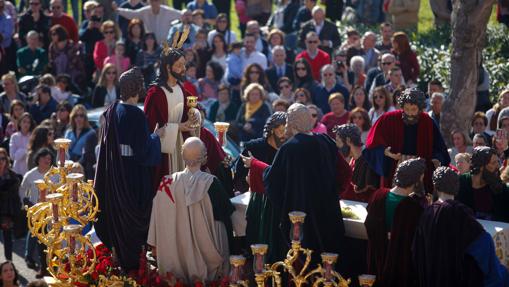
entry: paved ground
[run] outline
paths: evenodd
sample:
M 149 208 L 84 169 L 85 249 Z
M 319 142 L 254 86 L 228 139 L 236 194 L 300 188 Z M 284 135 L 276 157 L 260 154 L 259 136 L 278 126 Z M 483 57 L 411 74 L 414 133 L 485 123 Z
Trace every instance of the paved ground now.
M 28 268 L 27 267 L 24 260 L 25 239 L 18 239 L 14 240 L 14 244 L 13 261 L 15 266 L 18 271 L 21 285 L 24 286 L 29 282 L 36 279 L 35 278 L 36 271 Z M 3 236 L 0 236 L 1 239 L 0 244 L 0 260 L 2 263 L 5 259 L 3 240 Z

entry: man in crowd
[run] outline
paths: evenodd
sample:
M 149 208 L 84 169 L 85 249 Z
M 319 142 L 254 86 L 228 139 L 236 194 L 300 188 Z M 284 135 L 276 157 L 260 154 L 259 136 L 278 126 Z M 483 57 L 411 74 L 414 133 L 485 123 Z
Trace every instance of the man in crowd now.
M 268 56 L 270 51 L 269 50 L 269 46 L 262 32 L 261 33 L 259 22 L 255 20 L 250 20 L 252 21 L 247 22 L 246 31 L 246 33 L 254 35 L 256 39 L 255 44 L 256 51 L 263 53 L 266 56 Z
M 37 32 L 41 38 L 44 48 L 47 49 L 49 44 L 49 36 L 48 34 L 50 26 L 50 19 L 42 10 L 42 4 L 41 0 L 29 0 L 30 7 L 25 13 L 20 16 L 18 26 L 18 36 L 23 46 L 27 44 L 26 40 L 26 36 L 28 32 L 33 30 Z
M 187 9 L 182 10 L 181 22 L 177 24 L 172 26 L 169 31 L 167 37 L 167 42 L 172 44 L 173 39 L 177 32 L 182 33 L 185 27 L 189 29 L 189 35 L 181 48 L 186 49 L 190 48 L 194 45 L 196 38 L 196 34 L 199 28 L 196 25 L 192 24 L 192 11 Z
M 73 40 L 74 44 L 78 42 L 78 29 L 76 24 L 73 18 L 68 15 L 64 13 L 63 8 L 62 0 L 51 0 L 50 5 L 52 13 L 51 22 L 51 26 L 59 24 L 63 26 L 66 30 L 68 34 L 69 39 Z
M 218 11 L 216 7 L 213 3 L 210 3 L 206 0 L 193 0 L 187 4 L 187 8 L 191 13 L 194 11 L 199 9 L 203 11 L 205 20 L 208 24 L 212 26 L 215 25 L 216 18 L 218 14 Z
M 100 212 L 97 221 L 94 225 L 99 238 L 109 249 L 114 248 L 118 257 L 119 265 L 127 272 L 139 269 L 139 255 L 143 246 L 146 242 L 153 198 L 152 177 L 150 166 L 158 164 L 161 160 L 161 147 L 160 138 L 165 136 L 165 129 L 157 127 L 149 130 L 147 121 L 142 111 L 136 106 L 140 97 L 144 96 L 144 81 L 141 71 L 136 67 L 123 73 L 119 78 L 121 102 L 116 102 L 108 107 L 102 116 L 104 123 L 102 129 L 99 154 L 94 185 L 99 201 Z
M 408 88 L 398 97 L 398 103 L 401 109 L 383 114 L 376 122 L 369 132 L 366 144 L 366 148 L 362 153 L 368 163 L 369 167 L 375 171 L 378 175 L 383 176 L 382 186 L 390 187 L 392 183 L 394 172 L 399 162 L 409 158 L 419 157 L 425 160 L 427 167 L 424 178 L 425 188 L 428 193 L 432 193 L 431 176 L 435 167 L 440 165 L 447 166 L 450 162 L 450 158 L 441 134 L 438 128 L 428 114 L 423 111 L 425 107 L 425 95 L 420 90 L 413 88 Z
M 501 221 L 509 222 L 509 210 L 507 207 L 509 203 L 509 190 L 505 183 L 500 179 L 499 164 L 499 159 L 496 150 L 492 148 L 484 146 L 474 148 L 471 161 L 471 171 L 460 176 L 460 191 L 456 199 L 472 209 L 476 217 L 481 219 Z
M 301 26 L 306 22 L 312 19 L 312 13 L 311 13 L 316 4 L 316 0 L 305 0 L 303 6 L 298 10 L 294 20 L 293 21 L 293 31 L 299 32 L 301 30 Z
M 274 251 L 276 260 L 283 259 L 291 241 L 295 239 L 294 235 L 289 239 L 291 224 L 287 214 L 292 211 L 301 211 L 306 213 L 305 223 L 303 227 L 303 247 L 312 249 L 315 262 L 321 252 L 330 252 L 341 253 L 344 229 L 341 211 L 339 206 L 338 183 L 338 162 L 345 160 L 339 155 L 336 145 L 327 135 L 310 133 L 313 128 L 311 114 L 306 106 L 296 103 L 288 108 L 288 117 L 286 127 L 286 133 L 289 140 L 281 146 L 270 167 L 251 158 L 243 157 L 245 164 L 250 167 L 250 185 L 264 186 L 265 192 L 274 210 L 274 222 L 272 231 L 279 243 L 270 241 L 270 246 L 282 246 Z M 263 176 L 263 184 L 259 181 Z
M 425 201 L 423 195 L 423 181 L 426 165 L 425 160 L 417 158 L 404 161 L 400 163 L 395 173 L 394 180 L 395 186 L 390 190 L 383 188 L 378 190 L 372 197 L 367 209 L 368 213 L 365 222 L 366 231 L 368 236 L 368 273 L 375 274 L 378 286 L 399 286 L 403 287 L 416 286 L 416 276 L 413 268 L 411 250 L 414 233 L 423 210 L 422 202 Z
M 385 90 L 391 94 L 392 96 L 397 89 L 401 89 L 403 86 L 402 79 L 402 73 L 401 68 L 400 68 L 396 66 L 389 70 L 389 81 L 388 83 L 384 85 Z
M 49 119 L 52 114 L 56 112 L 56 108 L 58 103 L 52 98 L 51 94 L 51 90 L 49 86 L 42 84 L 35 87 L 36 94 L 36 98 L 35 96 L 36 101 L 30 107 L 30 113 L 33 117 L 34 121 L 39 125 L 44 119 Z
M 307 60 L 311 67 L 312 76 L 314 80 L 320 82 L 321 79 L 320 74 L 320 70 L 323 66 L 331 63 L 330 57 L 328 53 L 324 51 L 319 48 L 320 42 L 319 38 L 316 32 L 312 31 L 307 33 L 305 40 L 306 49 L 300 53 L 296 56 L 296 60 L 303 58 Z
M 386 22 L 387 23 L 384 23 L 380 24 L 380 29 L 381 39 L 374 48 L 378 49 L 381 53 L 390 53 L 392 49 L 392 39 L 393 31 L 392 26 L 391 24 Z
M 257 38 L 254 34 L 248 33 L 244 36 L 244 46 L 241 50 L 242 68 L 243 72 L 247 66 L 254 63 L 259 64 L 262 68 L 262 69 L 266 70 L 268 65 L 266 56 L 262 52 L 257 51 L 256 46 L 256 42 Z
M 377 38 L 375 33 L 371 31 L 367 31 L 364 35 L 362 39 L 362 44 L 363 56 L 365 64 L 365 72 L 367 72 L 372 68 L 376 67 L 378 63 L 378 59 L 380 55 L 380 52 L 375 48 L 376 40 Z
M 371 99 L 373 92 L 376 87 L 383 86 L 389 82 L 389 73 L 391 69 L 395 67 L 395 64 L 396 60 L 393 54 L 387 53 L 382 55 L 381 61 L 380 63 L 381 69 L 380 73 L 376 76 L 374 78 L 370 87 L 366 87 L 369 89 L 369 95 Z
M 322 50 L 326 52 L 330 55 L 332 52 L 333 48 L 338 47 L 341 43 L 341 38 L 338 31 L 336 25 L 325 18 L 325 14 L 324 9 L 318 6 L 315 6 L 312 11 L 312 19 L 304 23 L 300 30 L 299 45 L 302 48 L 307 48 L 305 41 L 307 40 L 307 36 L 309 32 L 315 32 L 318 36 L 320 41 L 318 47 Z
M 39 47 L 39 34 L 35 31 L 31 30 L 26 36 L 26 41 L 28 44 L 26 47 L 22 48 L 17 51 L 17 60 L 18 72 L 20 76 L 31 75 L 41 75 L 45 69 L 48 63 L 48 59 L 46 51 L 42 48 Z
M 93 56 L 96 43 L 104 38 L 103 34 L 100 29 L 103 19 L 104 10 L 102 5 L 88 1 L 85 4 L 87 8 L 91 9 L 90 14 L 90 18 L 83 21 L 82 27 L 79 31 L 79 35 L 80 39 L 84 45 L 85 68 L 87 77 L 91 80 L 93 74 L 96 69 Z M 91 5 L 94 8 L 90 8 Z
M 131 10 L 127 8 L 118 8 L 114 5 L 113 7 L 119 15 L 128 19 L 138 18 L 142 20 L 144 24 L 146 32 L 151 32 L 155 34 L 158 43 L 162 43 L 166 40 L 173 21 L 181 18 L 181 12 L 165 5 L 161 5 L 161 0 L 150 0 L 149 5 L 135 10 Z
M 419 286 L 425 287 L 444 286 L 509 286 L 509 277 L 508 270 L 501 265 L 496 255 L 493 240 L 476 219 L 469 208 L 454 199 L 459 189 L 459 177 L 457 173 L 448 167 L 438 167 L 433 174 L 433 183 L 438 200 L 426 209 L 423 213 L 416 231 L 413 246 L 414 264 L 416 268 Z
M 350 166 L 352 170 L 352 177 L 351 182 L 347 188 L 340 195 L 342 199 L 366 202 L 369 202 L 370 199 L 375 190 L 379 187 L 379 176 L 368 167 L 367 164 L 362 155 L 363 144 L 361 138 L 361 130 L 354 124 L 346 124 L 335 127 L 334 131 L 336 135 L 336 144 L 344 158 L 350 158 Z
M 283 77 L 287 77 L 293 81 L 294 72 L 292 66 L 285 61 L 286 57 L 286 52 L 284 46 L 276 46 L 272 48 L 272 60 L 273 64 L 271 68 L 269 68 L 266 72 L 267 77 L 272 88 L 275 93 L 279 93 L 280 91 L 278 84 L 279 79 Z
M 204 144 L 198 137 L 189 137 L 182 146 L 182 154 L 186 167 L 183 171 L 174 173 L 170 176 L 165 176 L 153 200 L 153 205 L 147 242 L 153 249 L 153 253 L 156 257 L 160 274 L 165 276 L 168 272 L 186 284 L 192 284 L 197 280 L 201 282 L 217 280 L 228 274 L 229 241 L 233 238 L 232 226 L 230 217 L 233 212 L 234 208 L 219 181 L 215 176 L 200 170 L 201 165 L 207 161 L 207 152 Z
M 437 126 L 440 127 L 440 117 L 444 100 L 445 100 L 445 96 L 444 94 L 439 92 L 436 92 L 432 94 L 430 102 L 431 109 L 428 113 L 429 115 L 434 121 Z

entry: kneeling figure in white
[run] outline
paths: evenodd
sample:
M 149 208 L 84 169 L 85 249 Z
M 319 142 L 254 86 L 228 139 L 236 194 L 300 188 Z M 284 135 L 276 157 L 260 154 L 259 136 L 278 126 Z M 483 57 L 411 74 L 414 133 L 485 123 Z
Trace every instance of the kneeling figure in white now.
M 225 191 L 216 177 L 200 170 L 201 165 L 206 161 L 206 148 L 202 141 L 195 137 L 189 137 L 182 146 L 182 153 L 186 168 L 182 171 L 163 178 L 157 193 L 153 200 L 153 205 L 148 240 L 148 244 L 152 246 L 155 251 L 160 275 L 165 275 L 169 272 L 185 283 L 192 283 L 198 280 L 203 282 L 217 280 L 222 276 L 227 275 L 229 254 L 228 241 L 231 237 L 231 222 L 230 217 L 234 209 Z

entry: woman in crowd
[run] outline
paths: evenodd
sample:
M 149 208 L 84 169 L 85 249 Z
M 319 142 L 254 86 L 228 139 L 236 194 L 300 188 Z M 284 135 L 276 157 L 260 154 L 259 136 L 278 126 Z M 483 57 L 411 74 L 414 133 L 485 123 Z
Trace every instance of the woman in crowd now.
M 69 149 L 69 156 L 72 161 L 79 162 L 84 167 L 86 179 L 94 179 L 94 165 L 96 161 L 94 150 L 98 141 L 96 133 L 89 125 L 86 108 L 82 105 L 78 104 L 72 109 L 70 117 L 71 121 L 71 128 L 65 133 L 65 138 L 70 139 L 71 143 Z
M 474 139 L 473 138 L 474 135 L 479 133 L 484 135 L 488 140 L 488 142 L 491 142 L 491 137 L 486 131 L 488 124 L 488 119 L 486 115 L 482 112 L 475 112 L 472 118 L 471 125 L 471 129 L 470 138 Z
M 401 69 L 407 87 L 411 87 L 417 84 L 417 80 L 419 76 L 420 69 L 416 53 L 411 49 L 408 37 L 404 32 L 398 32 L 393 35 L 392 39 L 393 53 L 395 55 Z
M 325 125 L 320 121 L 322 117 L 322 114 L 320 110 L 316 105 L 312 104 L 311 104 L 307 106 L 310 111 L 313 121 L 314 122 L 312 132 L 317 133 L 321 133 L 325 134 L 327 133 L 327 129 Z
M 267 36 L 267 39 L 269 47 L 268 48 L 269 52 L 273 50 L 271 49 L 276 46 L 281 46 L 285 47 L 286 57 L 286 62 L 290 64 L 292 63 L 295 58 L 295 54 L 293 50 L 285 46 L 285 33 L 280 30 L 276 29 L 272 29 Z M 272 53 L 269 53 L 269 55 L 268 59 L 270 64 L 272 64 Z
M 5 113 L 9 111 L 12 103 L 15 100 L 21 101 L 23 104 L 26 103 L 26 95 L 19 91 L 18 83 L 17 82 L 15 73 L 11 72 L 4 74 L 1 78 L 3 91 L 0 95 L 0 103 L 1 101 L 0 112 Z
M 140 50 L 143 48 L 143 41 L 145 34 L 144 26 L 143 21 L 137 18 L 135 18 L 129 21 L 128 30 L 126 42 L 126 56 L 130 58 L 130 63 L 135 63 L 138 52 Z
M 138 51 L 136 59 L 136 66 L 141 68 L 143 74 L 146 88 L 156 79 L 156 69 L 159 64 L 159 59 L 161 52 L 161 48 L 157 42 L 154 33 L 146 33 L 143 39 L 142 49 Z
M 378 119 L 380 117 L 386 112 L 394 111 L 395 109 L 392 104 L 392 100 L 390 94 L 386 91 L 384 87 L 376 87 L 373 92 L 372 103 L 372 107 L 369 111 L 369 117 L 372 124 L 374 124 Z
M 459 175 L 464 174 L 470 172 L 471 164 L 471 159 L 472 155 L 468 153 L 459 153 L 454 157 L 454 161 L 456 162 L 456 167 L 458 170 Z
M 103 68 L 98 82 L 92 94 L 92 107 L 101 107 L 106 106 L 114 102 L 120 98 L 118 83 L 117 70 L 114 64 L 108 63 Z
M 208 118 L 211 122 L 215 122 L 219 121 L 222 122 L 232 122 L 236 117 L 238 109 L 237 105 L 231 101 L 230 96 L 230 91 L 227 85 L 220 85 L 218 88 L 218 100 L 213 103 L 208 114 Z
M 293 102 L 298 103 L 300 103 L 304 105 L 308 105 L 313 104 L 310 92 L 305 88 L 299 88 L 295 90 Z
M 21 177 L 10 168 L 10 160 L 7 152 L 4 148 L 0 148 L 0 229 L 2 230 L 3 236 L 4 253 L 6 260 L 12 260 L 13 244 L 13 224 L 21 209 L 21 204 L 18 192 L 21 180 Z
M 213 103 L 218 97 L 218 89 L 222 78 L 224 74 L 224 71 L 220 64 L 216 62 L 211 61 L 207 64 L 205 77 L 198 80 L 198 88 L 200 103 L 208 110 Z
M 222 66 L 223 70 L 226 70 L 227 64 L 226 59 L 228 55 L 227 50 L 228 50 L 228 46 L 225 41 L 223 37 L 225 36 L 220 33 L 218 33 L 213 37 L 212 41 L 210 54 L 210 61 L 216 62 Z
M 294 80 L 295 78 L 294 88 L 306 88 L 312 95 L 318 92 L 319 87 L 315 80 L 313 79 L 310 64 L 303 57 L 295 61 L 294 68 Z
M 493 135 L 497 129 L 497 123 L 499 114 L 502 110 L 503 109 L 509 106 L 509 89 L 505 89 L 499 94 L 497 103 L 490 109 L 486 112 L 486 116 L 488 120 L 487 128 L 486 132 L 491 135 Z
M 13 171 L 22 176 L 27 172 L 27 156 L 29 139 L 32 131 L 35 127 L 35 123 L 29 113 L 24 113 L 20 118 L 18 125 L 18 131 L 12 135 L 10 139 L 9 148 L 10 156 L 13 161 Z
M 14 133 L 18 131 L 18 125 L 22 115 L 26 111 L 25 106 L 22 102 L 18 100 L 14 100 L 11 104 L 9 115 L 10 115 L 9 119 L 9 123 L 7 125 L 5 132 L 5 137 L 11 137 Z
M 19 283 L 19 277 L 18 272 L 15 267 L 13 263 L 9 260 L 0 264 L 0 286 L 5 287 L 16 287 L 20 286 Z
M 53 147 L 54 139 L 54 131 L 47 126 L 41 124 L 34 129 L 30 137 L 28 146 L 27 163 L 27 170 L 30 170 L 36 166 L 35 161 L 35 154 L 42 148 L 47 148 L 51 150 L 54 156 L 57 153 Z
M 456 130 L 452 132 L 451 133 L 451 140 L 453 144 L 453 147 L 448 149 L 449 155 L 452 161 L 452 164 L 456 166 L 457 164 L 454 160 L 457 153 L 467 153 L 471 154 L 473 152 L 473 148 L 470 144 L 470 138 L 467 137 L 463 132 Z
M 237 37 L 235 33 L 230 30 L 230 26 L 227 15 L 223 13 L 221 13 L 217 15 L 215 25 L 215 29 L 210 31 L 207 38 L 209 46 L 210 44 L 211 46 L 213 42 L 213 38 L 217 33 L 221 33 L 224 37 L 225 42 L 226 42 L 228 46 L 237 41 Z
M 263 129 L 266 121 L 271 114 L 269 106 L 264 102 L 266 95 L 265 89 L 259 83 L 251 83 L 244 89 L 243 98 L 244 102 L 239 109 L 236 120 L 236 125 L 240 132 L 240 139 L 243 143 L 249 140 L 262 137 Z
M 371 122 L 369 118 L 369 115 L 367 111 L 361 107 L 356 107 L 350 111 L 349 122 L 355 124 L 361 131 L 361 137 L 362 143 L 366 143 L 367 136 L 371 127 Z
M 475 148 L 479 146 L 491 146 L 491 142 L 488 141 L 486 137 L 482 134 L 475 134 L 472 140 L 473 144 L 473 148 Z
M 105 58 L 104 63 L 105 65 L 109 63 L 114 64 L 117 70 L 118 74 L 122 74 L 125 71 L 130 68 L 131 64 L 130 58 L 129 57 L 125 55 L 126 45 L 125 47 L 125 42 L 124 42 L 120 40 L 115 43 L 115 49 L 114 54 L 109 56 Z
M 64 137 L 65 133 L 69 127 L 70 119 L 70 113 L 72 109 L 72 107 L 68 102 L 64 101 L 64 102 L 58 104 L 57 106 L 56 117 L 54 120 L 54 124 L 53 124 L 55 132 L 55 138 L 59 138 Z
M 322 81 L 319 85 L 319 87 L 316 93 L 312 93 L 311 96 L 314 104 L 315 104 L 325 113 L 330 112 L 330 108 L 328 104 L 328 99 L 331 94 L 336 93 L 341 93 L 344 97 L 347 104 L 349 101 L 349 92 L 344 86 L 337 82 L 334 65 L 329 64 L 321 67 L 321 77 Z M 346 104 L 344 108 L 348 108 Z
M 259 84 L 263 87 L 266 92 L 270 86 L 263 69 L 259 64 L 255 63 L 254 63 L 247 66 L 244 71 L 242 80 L 241 81 L 241 93 L 244 94 L 244 91 L 250 84 L 255 83 Z
M 350 68 L 353 73 L 353 79 L 349 79 L 353 82 L 353 86 L 364 86 L 364 81 L 366 80 L 366 76 L 364 67 L 365 65 L 364 58 L 361 56 L 353 56 L 350 60 Z
M 70 39 L 66 30 L 63 26 L 58 24 L 51 27 L 50 32 L 51 41 L 48 53 L 48 60 L 50 69 L 52 75 L 66 74 L 70 76 L 73 82 L 82 88 L 85 83 L 84 74 L 85 67 L 81 57 L 81 49 L 79 44 L 75 43 Z
M 349 112 L 345 108 L 345 99 L 341 93 L 334 93 L 330 95 L 329 100 L 328 100 L 331 112 L 324 115 L 322 119 L 322 123 L 327 127 L 327 132 L 330 137 L 335 139 L 335 134 L 333 130 L 336 125 L 341 125 L 347 123 L 349 118 Z
M 368 111 L 370 110 L 371 106 L 370 102 L 363 87 L 361 86 L 354 86 L 352 89 L 348 107 L 351 109 L 353 109 L 357 107 L 362 108 Z
M 104 65 L 105 59 L 109 56 L 113 55 L 115 52 L 115 44 L 119 37 L 119 30 L 115 23 L 110 20 L 106 20 L 108 21 L 103 22 L 100 29 L 104 37 L 104 39 L 96 42 L 94 49 L 93 56 L 94 62 L 98 71 L 102 70 Z

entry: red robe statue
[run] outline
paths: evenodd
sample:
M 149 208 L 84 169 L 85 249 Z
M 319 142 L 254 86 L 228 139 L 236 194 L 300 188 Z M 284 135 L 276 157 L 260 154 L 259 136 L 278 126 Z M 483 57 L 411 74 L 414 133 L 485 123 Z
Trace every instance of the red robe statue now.
M 398 163 L 394 160 L 384 155 L 384 151 L 387 147 L 391 146 L 391 152 L 395 154 L 410 155 L 420 157 L 426 160 L 427 168 L 425 173 L 424 184 L 427 192 L 432 192 L 431 176 L 434 169 L 432 159 L 437 159 L 444 166 L 448 166 L 450 162 L 450 158 L 445 144 L 439 130 L 427 113 L 421 112 L 418 123 L 414 125 L 405 125 L 402 118 L 403 114 L 403 110 L 398 110 L 383 114 L 376 122 L 369 132 L 366 142 L 366 147 L 363 152 L 363 157 L 368 163 L 369 167 L 375 171 L 378 175 L 383 176 L 382 186 L 388 188 L 392 186 L 394 174 Z

